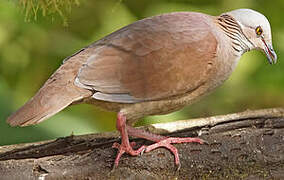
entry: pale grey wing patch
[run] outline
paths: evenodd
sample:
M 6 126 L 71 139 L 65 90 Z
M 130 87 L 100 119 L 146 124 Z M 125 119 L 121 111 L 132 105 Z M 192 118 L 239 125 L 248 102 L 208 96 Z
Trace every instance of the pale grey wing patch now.
M 138 99 L 128 94 L 107 94 L 99 92 L 97 92 L 93 94 L 92 98 L 99 100 L 107 101 L 111 102 L 124 103 L 136 103 L 141 102 L 144 100 Z
M 79 87 L 82 88 L 91 90 L 95 90 L 90 86 L 88 86 L 80 82 L 79 77 L 78 79 L 78 75 L 75 79 L 74 84 Z
M 92 96 L 92 98 L 99 100 L 111 102 L 124 103 L 133 103 L 142 102 L 143 100 L 136 98 L 128 94 L 108 94 L 100 92 L 95 92 Z M 78 76 L 75 80 L 74 84 L 77 86 L 82 88 L 91 90 L 96 91 L 96 88 L 92 86 L 90 86 L 83 84 L 80 82 Z

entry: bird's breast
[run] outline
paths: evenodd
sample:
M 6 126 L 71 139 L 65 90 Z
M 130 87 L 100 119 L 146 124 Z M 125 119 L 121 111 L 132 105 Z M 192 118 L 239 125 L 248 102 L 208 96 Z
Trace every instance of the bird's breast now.
M 215 62 L 210 75 L 210 79 L 208 80 L 208 84 L 209 82 L 211 88 L 209 89 L 214 89 L 219 86 L 223 84 L 230 76 L 236 67 L 239 61 L 240 57 L 240 55 L 236 55 L 232 46 L 230 39 L 221 32 L 219 31 L 215 32 L 215 34 L 217 38 L 218 44 Z

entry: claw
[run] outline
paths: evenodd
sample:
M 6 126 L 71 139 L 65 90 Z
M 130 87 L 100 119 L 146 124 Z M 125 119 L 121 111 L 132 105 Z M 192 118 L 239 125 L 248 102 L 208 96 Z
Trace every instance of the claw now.
M 200 144 L 209 145 L 209 142 L 204 140 L 200 139 L 201 140 Z
M 177 164 L 176 168 L 177 166 L 176 171 L 177 172 L 180 170 L 181 166 L 181 164 Z
M 142 156 L 144 153 L 147 147 L 145 145 L 145 148 L 141 151 L 140 155 Z

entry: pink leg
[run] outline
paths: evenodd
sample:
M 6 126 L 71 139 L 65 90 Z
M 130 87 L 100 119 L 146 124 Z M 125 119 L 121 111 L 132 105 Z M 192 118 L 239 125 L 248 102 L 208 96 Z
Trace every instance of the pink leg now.
M 147 147 L 146 146 L 145 152 L 149 152 L 157 148 L 163 147 L 168 149 L 168 150 L 172 152 L 175 158 L 175 163 L 178 167 L 180 164 L 180 162 L 177 148 L 172 145 L 172 144 L 187 143 L 195 142 L 201 144 L 203 144 L 203 140 L 202 140 L 198 138 L 192 138 L 188 137 L 184 138 L 174 137 L 167 137 L 147 132 L 143 130 L 134 128 L 129 126 L 127 126 L 127 130 L 130 136 L 132 136 L 146 139 L 152 141 L 157 142 L 153 144 Z
M 120 143 L 122 144 L 114 143 L 112 147 L 118 149 L 118 153 L 116 158 L 115 161 L 115 166 L 117 167 L 120 159 L 123 154 L 127 153 L 133 156 L 136 156 L 145 151 L 145 152 L 149 152 L 157 148 L 163 147 L 168 149 L 168 150 L 174 154 L 175 160 L 175 164 L 179 166 L 180 166 L 180 162 L 177 148 L 176 148 L 171 144 L 188 143 L 194 142 L 198 143 L 203 144 L 203 140 L 202 140 L 198 138 L 192 138 L 188 137 L 184 138 L 174 137 L 169 137 L 158 135 L 144 131 L 144 130 L 134 128 L 130 126 L 126 125 L 126 118 L 122 113 L 118 113 L 117 120 L 117 130 L 120 131 L 122 142 Z M 130 143 L 129 141 L 128 134 L 131 136 L 142 138 L 152 141 L 157 142 L 149 146 L 142 146 L 137 150 L 132 150 L 135 145 L 135 143 L 134 142 Z
M 117 130 L 120 131 L 122 144 L 114 143 L 112 147 L 118 149 L 118 152 L 115 161 L 115 167 L 117 167 L 119 163 L 119 161 L 121 157 L 124 153 L 127 153 L 133 156 L 137 156 L 138 155 L 143 151 L 144 151 L 146 147 L 145 146 L 141 146 L 138 150 L 133 150 L 133 146 L 134 147 L 136 143 L 134 142 L 130 143 L 126 126 L 126 118 L 122 113 L 118 113 L 117 118 Z
M 188 143 L 195 142 L 201 144 L 203 144 L 203 140 L 202 140 L 198 138 L 192 138 L 188 137 L 184 138 L 174 137 L 169 137 L 165 139 L 151 145 L 147 147 L 146 148 L 145 152 L 149 152 L 157 148 L 163 147 L 168 149 L 171 153 L 172 152 L 175 158 L 175 163 L 178 167 L 180 164 L 180 162 L 177 148 L 172 145 L 173 144 Z

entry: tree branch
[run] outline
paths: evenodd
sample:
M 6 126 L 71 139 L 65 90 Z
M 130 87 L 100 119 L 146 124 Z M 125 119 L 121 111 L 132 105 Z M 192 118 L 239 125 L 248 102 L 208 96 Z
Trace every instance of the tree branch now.
M 174 163 L 173 155 L 165 149 L 161 148 L 138 157 L 123 156 L 117 169 L 112 169 L 114 160 L 116 154 L 116 150 L 111 148 L 113 142 L 119 141 L 118 133 L 112 133 L 94 134 L 79 136 L 71 136 L 50 141 L 16 145 L 4 146 L 0 147 L 0 170 L 1 178 L 6 179 L 32 179 L 42 177 L 49 179 L 161 179 L 171 179 L 175 178 L 180 179 L 238 179 L 242 178 L 255 179 L 265 178 L 284 179 L 284 108 L 276 108 L 253 111 L 247 111 L 240 113 L 204 118 L 152 125 L 143 128 L 153 132 L 165 134 L 171 136 L 188 136 L 190 137 L 199 136 L 208 142 L 204 145 L 194 144 L 181 144 L 175 145 L 179 151 L 181 162 L 181 169 L 177 172 Z M 151 144 L 152 143 L 141 139 L 131 139 L 137 142 L 138 146 L 144 144 Z

